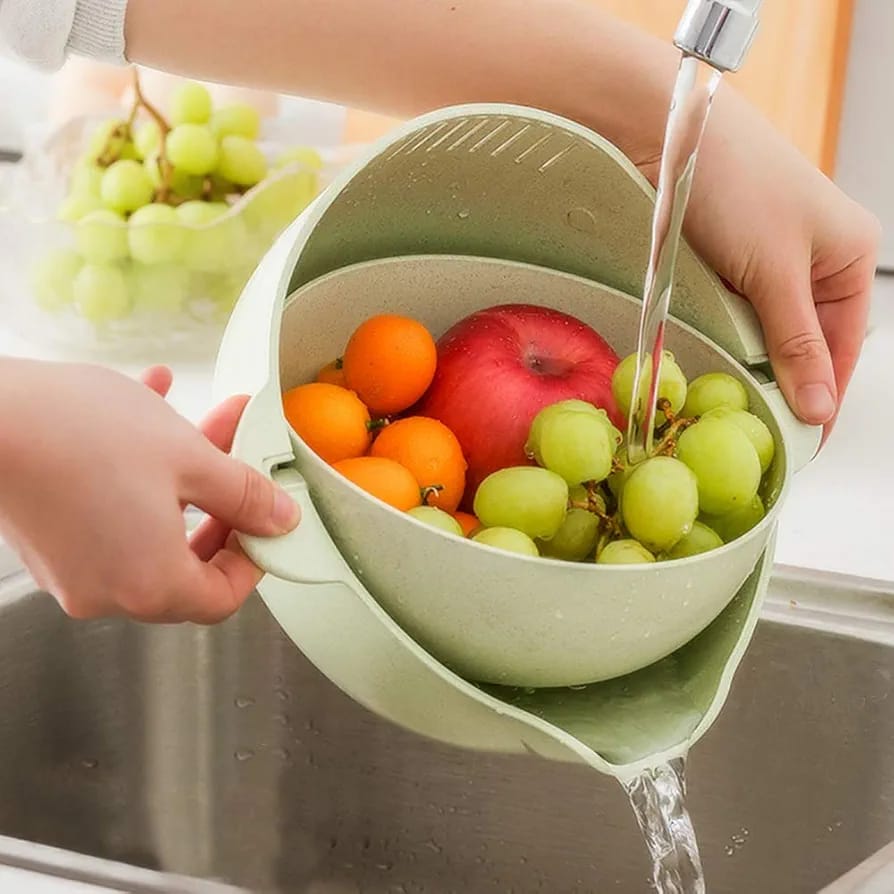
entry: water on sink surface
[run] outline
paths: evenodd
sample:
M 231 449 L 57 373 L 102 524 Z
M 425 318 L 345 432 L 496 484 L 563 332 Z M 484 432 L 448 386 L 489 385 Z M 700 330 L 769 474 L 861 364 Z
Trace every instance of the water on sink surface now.
M 578 766 L 462 751 L 423 740 L 374 717 L 342 695 L 304 660 L 255 598 L 232 620 L 212 630 L 146 627 L 120 622 L 74 623 L 65 618 L 50 599 L 34 595 L 0 602 L 0 833 L 174 872 L 221 879 L 257 892 L 394 894 L 402 885 L 407 894 L 573 892 L 648 892 L 650 867 L 634 817 L 618 783 Z M 813 894 L 894 838 L 894 713 L 888 708 L 894 653 L 888 646 L 765 622 L 759 627 L 723 714 L 689 757 L 689 801 L 711 894 Z M 233 757 L 240 748 L 255 752 L 249 761 Z M 255 703 L 239 709 L 235 699 L 248 697 Z

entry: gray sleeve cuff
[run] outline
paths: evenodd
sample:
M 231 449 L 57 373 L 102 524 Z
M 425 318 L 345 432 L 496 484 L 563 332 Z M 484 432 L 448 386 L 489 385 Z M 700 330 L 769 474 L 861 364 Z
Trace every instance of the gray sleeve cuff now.
M 109 63 L 122 65 L 126 64 L 125 51 L 124 28 L 127 0 L 77 0 L 71 29 L 67 43 L 67 49 L 73 53 Z

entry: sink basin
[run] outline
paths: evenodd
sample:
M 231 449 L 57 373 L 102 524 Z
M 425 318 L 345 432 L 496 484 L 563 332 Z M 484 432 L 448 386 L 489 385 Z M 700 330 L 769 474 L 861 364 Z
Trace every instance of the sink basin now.
M 311 894 L 413 894 L 417 892 L 648 892 L 646 852 L 620 786 L 590 770 L 529 757 L 503 757 L 456 750 L 420 739 L 373 717 L 337 691 L 286 640 L 256 597 L 232 620 L 214 629 L 146 627 L 126 622 L 73 622 L 23 577 L 0 572 L 0 835 L 161 872 L 224 882 L 254 891 Z M 894 671 L 894 589 L 866 582 L 810 577 L 782 570 L 771 586 L 766 611 L 723 714 L 689 760 L 690 802 L 711 894 L 815 894 L 894 839 L 894 704 L 889 699 Z

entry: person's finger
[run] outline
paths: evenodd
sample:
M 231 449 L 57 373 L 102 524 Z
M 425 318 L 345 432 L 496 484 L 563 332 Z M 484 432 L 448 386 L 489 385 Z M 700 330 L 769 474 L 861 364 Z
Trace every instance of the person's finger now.
M 770 278 L 749 290 L 748 297 L 760 317 L 770 360 L 779 385 L 795 413 L 806 423 L 820 425 L 827 423 L 834 417 L 838 403 L 838 394 L 831 355 L 815 308 L 809 273 L 805 268 Z
M 209 517 L 203 520 L 189 538 L 190 549 L 203 561 L 209 561 L 219 550 L 223 549 L 231 530 L 226 524 L 214 518 Z
M 213 624 L 224 620 L 236 612 L 255 589 L 264 574 L 243 554 L 234 535 L 231 534 L 222 548 L 206 562 L 195 559 L 183 591 L 189 594 L 181 605 L 181 612 L 192 622 L 202 624 Z
M 229 453 L 242 414 L 250 398 L 246 395 L 236 395 L 229 398 L 211 410 L 199 424 L 199 428 L 208 440 L 224 453 Z
M 814 283 L 814 293 L 819 319 L 831 352 L 838 390 L 839 402 L 843 399 L 862 349 L 867 329 L 873 281 L 874 266 L 862 258 L 830 280 L 821 280 Z
M 204 446 L 196 450 L 195 455 L 187 464 L 180 496 L 182 500 L 193 505 L 237 531 L 258 536 L 274 536 L 286 533 L 294 528 L 300 520 L 300 511 L 296 502 L 267 477 L 244 463 L 227 456 L 207 441 L 201 441 Z
M 817 305 L 817 313 L 831 353 L 839 397 L 839 409 L 853 375 L 865 338 L 868 315 L 868 301 L 865 308 L 856 300 L 847 300 Z M 828 437 L 837 421 L 838 412 L 835 416 L 825 424 L 824 440 Z
M 173 380 L 173 374 L 169 368 L 161 365 L 157 365 L 144 370 L 140 377 L 143 384 L 162 397 L 166 397 L 171 387 Z

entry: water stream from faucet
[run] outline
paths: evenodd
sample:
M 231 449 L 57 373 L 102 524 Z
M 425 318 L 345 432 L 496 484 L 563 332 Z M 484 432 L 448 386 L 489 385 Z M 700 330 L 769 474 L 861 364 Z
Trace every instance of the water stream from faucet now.
M 638 336 L 636 373 L 634 381 L 634 402 L 629 416 L 627 446 L 629 463 L 634 464 L 648 457 L 652 452 L 655 415 L 666 323 L 670 303 L 683 220 L 691 189 L 698 150 L 713 98 L 722 74 L 695 57 L 683 55 L 673 92 L 665 134 L 652 227 L 651 243 Z
M 684 55 L 679 67 L 666 128 L 652 227 L 652 238 L 638 335 L 636 372 L 633 393 L 635 400 L 629 416 L 627 448 L 630 463 L 641 462 L 651 454 L 666 323 L 670 303 L 683 221 L 690 194 L 698 151 L 715 92 L 722 74 L 698 59 Z M 685 759 L 680 759 L 648 770 L 624 785 L 653 861 L 653 884 L 660 894 L 704 894 L 705 886 L 696 837 L 685 803 Z

